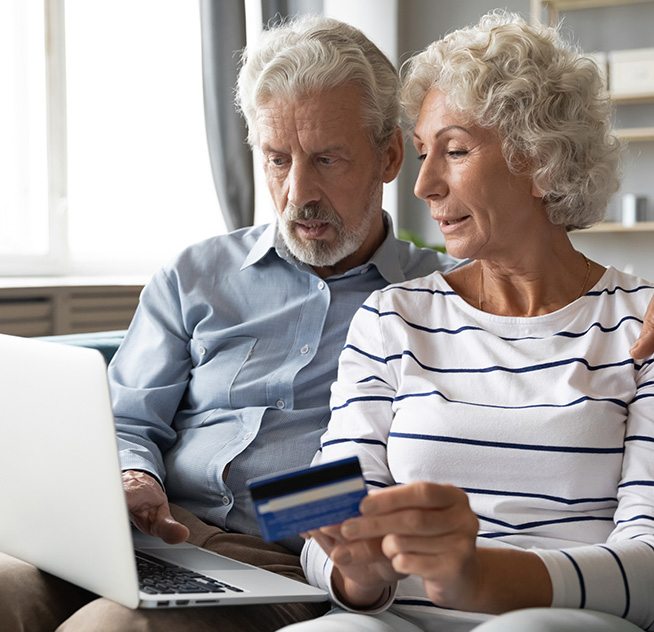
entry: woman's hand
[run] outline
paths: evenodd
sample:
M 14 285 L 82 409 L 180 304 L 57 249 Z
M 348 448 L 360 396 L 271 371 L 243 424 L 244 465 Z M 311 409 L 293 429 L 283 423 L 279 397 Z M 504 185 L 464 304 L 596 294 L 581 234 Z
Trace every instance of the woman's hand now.
M 412 574 L 422 578 L 428 596 L 435 604 L 462 609 L 469 603 L 475 601 L 480 584 L 480 566 L 476 548 L 476 538 L 479 527 L 477 518 L 470 508 L 466 493 L 456 487 L 420 482 L 393 487 L 368 496 L 362 503 L 362 517 L 344 523 L 341 530 L 344 537 L 351 542 L 358 534 L 381 538 L 381 549 L 396 573 L 406 575 Z
M 332 586 L 339 597 L 353 607 L 366 608 L 371 607 L 381 600 L 387 588 L 405 575 L 399 574 L 394 570 L 390 561 L 381 550 L 382 537 L 361 538 L 354 541 L 345 539 L 341 533 L 341 527 L 347 523 L 342 525 L 336 525 L 309 532 L 306 536 L 311 536 L 331 558 L 334 564 L 334 571 L 332 575 Z
M 465 492 L 452 486 L 418 482 L 389 488 L 368 495 L 361 503 L 362 516 L 312 533 L 334 562 L 336 572 L 333 577 L 334 587 L 344 600 L 354 606 L 371 606 L 383 596 L 383 588 L 403 577 L 413 575 L 422 578 L 426 592 L 431 601 L 442 607 L 496 614 L 519 608 L 550 606 L 552 597 L 551 582 L 545 566 L 537 555 L 531 552 L 512 548 L 477 548 L 476 543 L 479 526 L 478 519 L 471 509 Z
M 475 546 L 478 524 L 477 518 L 471 510 L 465 493 L 457 488 L 429 483 L 414 483 L 393 487 L 370 494 L 361 504 L 362 517 L 349 520 L 338 526 L 324 528 L 310 534 L 330 556 L 337 571 L 334 580 L 334 586 L 345 600 L 354 605 L 370 605 L 381 597 L 385 587 L 410 574 L 422 577 L 429 597 L 434 603 L 456 607 L 464 600 L 463 596 L 475 590 L 478 574 L 478 563 Z

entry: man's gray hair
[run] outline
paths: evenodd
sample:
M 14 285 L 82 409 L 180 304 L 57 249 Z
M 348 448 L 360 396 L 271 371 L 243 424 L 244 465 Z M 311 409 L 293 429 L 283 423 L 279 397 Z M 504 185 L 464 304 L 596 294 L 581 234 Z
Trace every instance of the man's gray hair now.
M 304 16 L 265 30 L 255 47 L 247 47 L 243 53 L 243 62 L 237 82 L 236 106 L 245 117 L 249 132 L 248 140 L 252 146 L 258 143 L 256 120 L 257 109 L 271 98 L 294 99 L 319 93 L 325 90 L 350 84 L 357 86 L 361 92 L 363 122 L 369 133 L 372 145 L 380 152 L 384 150 L 400 122 L 401 114 L 399 99 L 400 84 L 397 71 L 388 58 L 358 29 L 336 20 L 321 16 Z

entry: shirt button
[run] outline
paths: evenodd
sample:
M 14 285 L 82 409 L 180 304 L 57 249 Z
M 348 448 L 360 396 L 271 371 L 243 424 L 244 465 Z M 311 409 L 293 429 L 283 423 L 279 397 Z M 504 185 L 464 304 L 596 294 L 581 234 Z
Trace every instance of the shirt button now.
M 205 355 L 207 351 L 205 347 L 201 346 L 199 349 L 200 356 L 201 355 Z
M 360 270 L 360 274 L 362 275 L 368 272 L 369 268 L 369 266 L 365 266 Z
M 323 290 L 325 287 L 325 282 L 321 280 L 318 284 L 317 286 L 319 290 Z
M 247 432 L 243 437 L 243 441 L 245 441 L 249 440 L 252 436 L 252 432 Z
M 277 408 L 280 409 L 280 410 L 285 408 L 285 403 L 283 399 L 279 399 L 276 403 Z
M 309 347 L 308 345 L 304 345 L 300 350 L 301 354 L 305 355 L 306 354 L 309 352 Z
M 228 497 L 227 496 L 223 496 L 222 499 L 222 503 L 225 507 L 226 506 L 230 504 L 230 501 Z

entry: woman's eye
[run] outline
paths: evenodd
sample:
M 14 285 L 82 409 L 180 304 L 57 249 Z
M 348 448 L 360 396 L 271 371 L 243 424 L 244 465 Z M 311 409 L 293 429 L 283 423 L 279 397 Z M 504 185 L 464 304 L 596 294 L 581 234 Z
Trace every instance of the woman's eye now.
M 426 160 L 427 154 L 421 154 L 418 156 L 418 160 L 421 162 L 424 162 Z
M 467 155 L 468 151 L 466 150 L 450 150 L 447 152 L 448 156 L 455 157 L 461 157 Z

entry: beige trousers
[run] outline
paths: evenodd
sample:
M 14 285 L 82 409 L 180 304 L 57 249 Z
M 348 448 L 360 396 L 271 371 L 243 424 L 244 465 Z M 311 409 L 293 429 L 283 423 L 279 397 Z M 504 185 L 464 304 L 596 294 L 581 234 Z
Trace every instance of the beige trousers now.
M 0 629 L 4 632 L 247 632 L 272 632 L 294 622 L 304 621 L 321 615 L 329 609 L 329 603 L 295 603 L 266 605 L 226 606 L 163 610 L 132 610 L 95 595 L 41 571 L 30 565 L 0 553 Z M 278 545 L 264 542 L 258 537 L 229 533 L 201 521 L 184 509 L 171 506 L 172 515 L 191 530 L 189 542 L 227 556 L 306 583 L 298 556 Z

